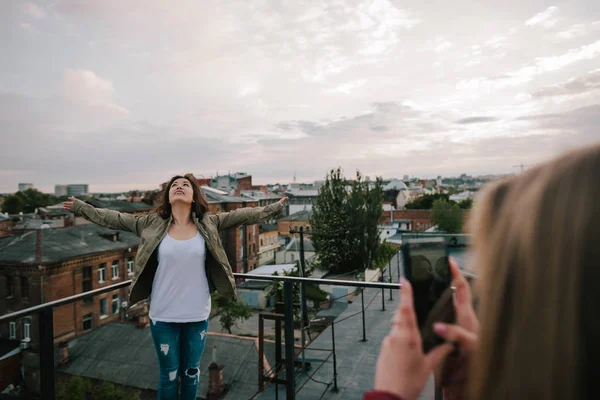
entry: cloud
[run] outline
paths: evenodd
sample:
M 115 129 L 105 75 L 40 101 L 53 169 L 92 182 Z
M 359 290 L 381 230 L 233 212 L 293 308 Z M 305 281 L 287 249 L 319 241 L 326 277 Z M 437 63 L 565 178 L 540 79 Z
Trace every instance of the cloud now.
M 590 44 L 571 49 L 567 52 L 556 56 L 540 57 L 536 58 L 534 62 L 522 67 L 515 71 L 506 73 L 500 76 L 489 78 L 488 77 L 463 80 L 457 84 L 457 89 L 462 90 L 475 90 L 479 91 L 484 90 L 490 92 L 508 87 L 520 85 L 529 82 L 536 77 L 551 72 L 557 71 L 571 65 L 582 61 L 594 59 L 600 55 L 600 40 Z
M 575 24 L 573 25 L 568 29 L 561 31 L 556 34 L 556 37 L 563 40 L 567 40 L 583 36 L 587 33 L 587 29 L 585 25 L 578 23 L 580 24 Z
M 26 3 L 24 6 L 24 10 L 26 14 L 36 19 L 41 19 L 45 18 L 46 14 L 37 4 L 31 3 Z
M 486 123 L 499 121 L 499 119 L 495 117 L 485 116 L 475 116 L 473 117 L 469 117 L 460 119 L 456 121 L 454 121 L 458 124 L 466 125 L 471 124 Z
M 325 93 L 335 93 L 348 94 L 352 93 L 355 89 L 357 89 L 362 86 L 364 86 L 367 81 L 363 79 L 359 79 L 361 80 L 357 80 L 341 84 L 332 89 L 327 89 L 326 88 Z
M 525 22 L 525 25 L 530 26 L 541 26 L 545 28 L 550 28 L 554 26 L 558 21 L 557 15 L 559 11 L 559 8 L 555 6 L 550 6 L 544 11 L 537 14 Z
M 434 48 L 435 53 L 440 53 L 452 47 L 453 43 L 447 40 L 443 39 L 438 39 Z
M 572 96 L 591 93 L 600 89 L 600 69 L 592 71 L 581 77 L 571 79 L 566 82 L 559 84 L 547 86 L 540 89 L 533 93 L 533 96 L 539 98 L 559 96 Z
M 261 85 L 257 82 L 253 82 L 245 85 L 240 89 L 239 96 L 242 97 L 246 97 L 255 94 L 259 93 L 261 89 Z

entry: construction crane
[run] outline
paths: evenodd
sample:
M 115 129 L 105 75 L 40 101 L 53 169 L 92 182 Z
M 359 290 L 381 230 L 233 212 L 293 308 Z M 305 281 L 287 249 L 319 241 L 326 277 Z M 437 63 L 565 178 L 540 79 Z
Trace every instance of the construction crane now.
M 514 165 L 511 167 L 516 168 L 520 168 L 522 174 L 523 170 L 524 172 L 524 167 L 527 167 L 527 165 L 521 164 L 519 165 Z

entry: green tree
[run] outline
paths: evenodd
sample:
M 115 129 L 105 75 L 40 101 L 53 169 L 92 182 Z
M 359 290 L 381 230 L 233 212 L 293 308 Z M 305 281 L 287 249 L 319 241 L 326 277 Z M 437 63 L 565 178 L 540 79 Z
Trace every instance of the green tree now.
M 472 198 L 468 198 L 464 200 L 463 200 L 460 202 L 458 204 L 460 208 L 465 210 L 470 209 L 472 208 L 473 204 L 473 200 Z
M 353 188 L 353 192 L 356 191 L 364 195 L 364 203 L 359 205 L 358 210 L 364 210 L 361 218 L 363 226 L 362 225 L 363 237 L 365 242 L 365 246 L 360 248 L 362 254 L 362 258 L 366 267 L 372 267 L 377 257 L 381 245 L 380 236 L 378 225 L 383 213 L 383 184 L 381 178 L 377 178 L 375 182 L 362 182 L 359 172 Z
M 354 231 L 357 218 L 348 213 L 348 205 L 349 197 L 347 189 L 348 182 L 343 176 L 341 168 L 338 168 L 329 172 L 319 194 L 313 203 L 313 212 L 311 217 L 312 235 L 311 239 L 323 267 L 335 271 L 341 271 L 350 264 L 355 263 L 358 245 Z
M 25 200 L 23 196 L 18 194 L 20 193 L 8 195 L 5 199 L 2 205 L 2 212 L 10 214 L 17 214 L 23 211 L 24 203 L 25 205 Z
M 125 389 L 118 385 L 116 385 L 110 382 L 104 381 L 100 386 L 95 388 L 90 396 L 90 400 L 128 400 L 132 398 L 125 390 Z
M 434 194 L 427 194 L 417 198 L 410 202 L 406 204 L 405 209 L 421 209 L 423 210 L 428 209 L 432 209 L 433 203 L 437 200 L 441 199 L 449 201 L 449 195 L 442 193 L 438 193 Z
M 92 390 L 92 386 L 90 381 L 78 376 L 73 376 L 67 381 L 63 383 L 59 391 L 58 396 L 58 400 L 77 400 L 86 399 L 88 395 Z
M 439 229 L 447 233 L 460 233 L 462 230 L 464 222 L 464 211 L 456 203 L 447 201 L 443 199 L 439 199 L 434 202 L 431 214 L 430 219 L 433 224 L 438 226 Z
M 7 212 L 10 214 L 16 214 L 20 212 L 29 213 L 34 212 L 36 208 L 45 207 L 57 203 L 57 198 L 50 194 L 46 194 L 34 189 L 27 189 L 27 190 L 7 196 L 2 207 L 3 212 Z
M 312 240 L 320 262 L 323 267 L 335 272 L 344 272 L 362 270 L 372 264 L 380 242 L 379 237 L 378 224 L 382 214 L 383 186 L 381 178 L 373 182 L 365 182 L 358 170 L 354 181 L 348 191 L 348 182 L 343 176 L 341 168 L 331 171 L 326 177 L 325 182 L 313 204 L 313 211 L 311 219 L 311 226 L 313 227 Z
M 217 292 L 215 292 L 212 299 L 214 304 L 218 304 L 219 321 L 221 325 L 222 329 L 226 329 L 229 334 L 232 334 L 231 328 L 236 324 L 238 320 L 246 320 L 250 318 L 252 314 L 252 308 L 243 302 L 241 301 L 232 301 L 222 296 Z
M 375 267 L 380 268 L 386 267 L 391 259 L 398 253 L 398 249 L 393 245 L 385 240 L 379 247 L 377 253 L 375 257 Z

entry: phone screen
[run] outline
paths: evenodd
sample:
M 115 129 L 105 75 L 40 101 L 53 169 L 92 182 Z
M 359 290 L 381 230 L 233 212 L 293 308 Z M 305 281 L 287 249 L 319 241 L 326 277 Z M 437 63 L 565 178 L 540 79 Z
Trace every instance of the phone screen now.
M 442 340 L 431 339 L 435 337 L 432 332 L 425 332 L 424 329 L 431 330 L 430 315 L 434 307 L 439 314 L 434 318 L 439 318 L 438 321 L 449 322 L 448 319 L 452 319 L 454 315 L 441 315 L 452 311 L 445 311 L 449 307 L 445 304 L 441 305 L 437 304 L 443 297 L 452 309 L 450 288 L 452 280 L 448 262 L 448 254 L 446 242 L 441 238 L 428 238 L 424 239 L 406 239 L 402 246 L 404 273 L 404 277 L 412 284 L 414 296 L 414 305 L 418 324 L 423 334 L 424 347 L 426 351 Z

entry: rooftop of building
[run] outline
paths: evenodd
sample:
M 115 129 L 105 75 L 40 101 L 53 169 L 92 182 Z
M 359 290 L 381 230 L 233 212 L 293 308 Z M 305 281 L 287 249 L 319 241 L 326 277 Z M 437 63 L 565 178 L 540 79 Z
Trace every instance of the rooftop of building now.
M 260 224 L 259 229 L 260 233 L 265 233 L 269 232 L 278 231 L 278 226 L 274 224 Z
M 312 210 L 304 210 L 300 211 L 285 217 L 279 219 L 279 221 L 309 221 L 312 215 Z
M 41 229 L 60 228 L 64 228 L 65 224 L 64 219 L 50 220 L 34 219 L 30 219 L 20 223 L 19 223 L 12 228 L 16 231 L 23 230 L 34 230 Z
M 134 388 L 157 390 L 159 372 L 157 358 L 150 329 L 139 329 L 134 324 L 112 323 L 95 329 L 84 335 L 70 341 L 68 345 L 70 361 L 66 365 L 59 367 L 58 372 L 113 382 Z M 223 400 L 249 399 L 258 389 L 258 351 L 256 338 L 247 338 L 209 332 L 205 344 L 205 354 L 201 359 L 198 395 L 203 399 L 208 389 L 208 367 L 212 362 L 214 348 L 216 355 L 216 361 L 224 367 L 224 381 L 228 388 Z M 266 365 L 275 365 L 275 344 L 265 341 L 265 351 Z
M 92 224 L 76 226 L 60 229 L 43 229 L 24 233 L 19 235 L 5 236 L 0 237 L 0 264 L 30 264 L 34 265 L 55 263 L 74 258 L 114 250 L 118 250 L 138 246 L 140 239 L 132 233 L 105 228 Z M 38 243 L 40 247 L 39 260 L 37 252 Z M 114 237 L 118 232 L 118 240 L 114 241 Z
M 123 200 L 113 200 L 95 199 L 91 199 L 86 201 L 95 207 L 100 208 L 104 208 L 114 210 L 121 212 L 130 213 L 143 212 L 152 211 L 153 206 L 143 202 L 130 202 Z
M 300 251 L 300 239 L 296 237 L 293 237 L 290 242 L 289 242 L 285 248 L 285 251 Z M 304 251 L 307 252 L 315 252 L 315 249 L 313 243 L 310 239 L 305 237 L 304 240 Z

